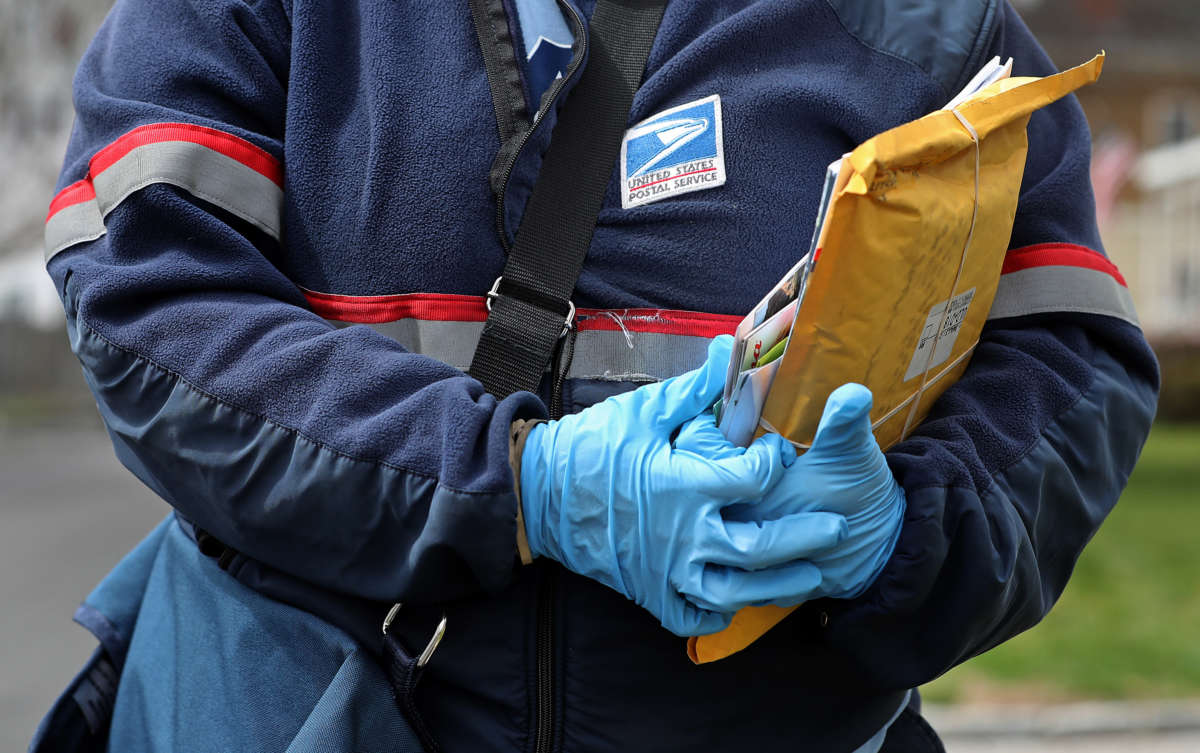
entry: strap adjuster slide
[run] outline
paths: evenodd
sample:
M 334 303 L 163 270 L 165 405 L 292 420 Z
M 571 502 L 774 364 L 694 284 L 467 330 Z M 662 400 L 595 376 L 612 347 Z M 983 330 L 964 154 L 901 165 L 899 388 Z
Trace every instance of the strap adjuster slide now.
M 491 288 L 486 295 L 486 307 L 490 314 L 494 300 L 502 296 L 512 297 L 539 308 L 556 313 L 564 316 L 564 325 L 558 337 L 563 338 L 573 328 L 576 315 L 576 307 L 570 299 L 565 300 L 565 311 L 563 305 L 564 301 L 519 283 L 507 280 L 501 274 L 494 282 Z

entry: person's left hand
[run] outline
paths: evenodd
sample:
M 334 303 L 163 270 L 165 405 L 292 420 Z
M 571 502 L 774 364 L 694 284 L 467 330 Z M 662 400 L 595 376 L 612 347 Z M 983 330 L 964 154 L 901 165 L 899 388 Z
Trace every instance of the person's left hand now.
M 679 635 L 701 635 L 725 629 L 737 608 L 763 600 L 793 599 L 808 593 L 822 578 L 808 557 L 836 545 L 847 533 L 842 515 L 825 512 L 788 512 L 786 499 L 774 507 L 776 516 L 742 523 L 722 515 L 724 508 L 761 499 L 782 479 L 787 465 L 797 459 L 793 447 L 779 435 L 766 435 L 736 454 L 710 458 L 702 452 L 671 447 L 670 436 L 708 408 L 720 393 L 732 340 L 724 335 L 713 340 L 705 363 L 696 370 L 608 398 L 579 412 L 534 426 L 527 435 L 520 461 L 520 501 L 530 551 L 617 590 L 653 614 L 666 628 Z M 700 604 L 724 604 L 721 609 L 704 609 Z
M 750 522 L 772 519 L 780 510 L 833 512 L 845 516 L 850 534 L 838 545 L 812 556 L 809 561 L 821 571 L 821 582 L 802 598 L 772 604 L 788 607 L 817 597 L 854 598 L 866 590 L 878 576 L 891 555 L 899 535 L 905 507 L 905 494 L 892 474 L 871 430 L 869 415 L 872 402 L 871 392 L 860 384 L 845 384 L 829 396 L 812 447 L 786 469 L 782 480 L 757 502 L 740 504 L 722 511 L 727 519 Z M 675 447 L 704 453 L 708 457 L 735 456 L 745 450 L 728 443 L 709 414 L 686 425 L 675 440 Z M 698 603 L 700 607 L 717 611 L 729 609 L 730 604 Z

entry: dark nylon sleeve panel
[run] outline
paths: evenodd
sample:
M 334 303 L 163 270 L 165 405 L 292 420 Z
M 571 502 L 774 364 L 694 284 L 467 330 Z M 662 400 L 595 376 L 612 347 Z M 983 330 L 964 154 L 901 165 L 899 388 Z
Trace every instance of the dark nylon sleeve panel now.
M 132 194 L 107 214 L 103 238 L 61 251 L 48 265 L 68 312 L 68 329 L 122 462 L 189 519 L 248 556 L 325 587 L 377 600 L 434 601 L 504 587 L 515 567 L 515 501 L 507 458 L 508 428 L 514 418 L 544 415 L 542 404 L 526 392 L 499 403 L 474 380 L 431 359 L 407 353 L 394 342 L 364 327 L 335 329 L 306 309 L 301 293 L 270 261 L 276 242 L 243 221 L 174 185 L 152 184 Z M 288 21 L 280 7 L 220 0 L 120 0 L 81 63 L 76 82 L 77 122 L 61 184 L 82 178 L 92 155 L 137 126 L 159 122 L 191 123 L 234 134 L 280 157 L 288 62 Z
M 909 500 L 904 525 L 894 556 L 872 588 L 856 601 L 825 603 L 831 615 L 826 640 L 862 668 L 862 682 L 891 689 L 915 687 L 1039 622 L 1062 592 L 1080 553 L 1118 499 L 1141 449 L 1154 414 L 1158 384 L 1157 364 L 1140 331 L 1126 322 L 1105 316 L 1063 313 L 994 320 L 986 328 L 964 378 L 945 393 L 914 435 L 888 452 L 889 463 Z M 1030 151 L 1011 248 L 1044 242 L 1064 242 L 1100 249 L 1089 176 L 1090 142 L 1086 120 L 1073 97 L 1035 114 L 1029 128 Z M 1053 67 L 1011 7 L 1007 9 L 986 58 L 994 54 L 1015 58 L 1014 75 L 1046 75 Z
M 824 0 L 834 11 L 845 29 L 863 44 L 881 53 L 909 62 L 924 71 L 938 86 L 947 100 L 965 85 L 987 59 L 983 54 L 986 46 L 979 40 L 991 37 L 1004 0 L 941 0 L 934 2 L 919 0 L 876 0 L 867 4 L 856 0 Z

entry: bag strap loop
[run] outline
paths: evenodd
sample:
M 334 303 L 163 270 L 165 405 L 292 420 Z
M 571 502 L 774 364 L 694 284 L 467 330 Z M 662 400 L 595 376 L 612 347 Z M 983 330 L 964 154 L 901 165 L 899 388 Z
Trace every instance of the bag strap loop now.
M 594 233 L 597 216 L 616 161 L 634 97 L 668 0 L 598 0 L 590 24 L 588 59 L 581 78 L 563 106 L 504 270 L 488 294 L 489 314 L 468 373 L 482 382 L 486 390 L 501 399 L 517 391 L 536 392 L 558 343 L 574 322 L 574 305 L 571 298 Z

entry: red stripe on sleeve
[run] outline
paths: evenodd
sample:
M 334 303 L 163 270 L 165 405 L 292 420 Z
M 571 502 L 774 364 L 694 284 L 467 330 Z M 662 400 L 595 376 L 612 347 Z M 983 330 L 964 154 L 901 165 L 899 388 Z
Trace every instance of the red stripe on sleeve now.
M 449 294 L 403 294 L 379 296 L 347 296 L 303 290 L 311 309 L 325 319 L 359 323 L 386 323 L 408 318 L 430 321 L 485 322 L 488 314 L 484 297 Z M 577 310 L 576 324 L 581 331 L 622 331 L 709 337 L 733 333 L 742 316 L 647 308 L 633 309 L 581 309 Z
M 245 140 L 231 134 L 198 125 L 178 123 L 157 123 L 138 127 L 119 137 L 116 141 L 99 151 L 89 162 L 89 175 L 94 178 L 136 148 L 149 144 L 172 141 L 181 141 L 193 143 L 209 148 L 231 158 L 265 176 L 278 185 L 283 187 L 283 169 L 281 164 L 274 156 Z
M 1008 251 L 1001 272 L 1005 274 L 1035 267 L 1050 266 L 1070 266 L 1090 269 L 1108 274 L 1123 286 L 1128 287 L 1125 280 L 1117 267 L 1100 253 L 1083 246 L 1061 243 L 1046 243 L 1015 249 Z
M 711 338 L 723 334 L 732 334 L 743 317 L 738 316 L 689 311 L 643 308 L 639 309 L 579 309 L 577 313 L 577 325 L 580 330 L 623 331 L 677 335 Z
M 95 192 L 90 180 L 84 179 L 71 184 L 58 193 L 51 201 L 46 219 L 47 222 L 57 213 L 67 207 L 96 199 Z
M 304 294 L 314 312 L 326 319 L 360 323 L 383 323 L 409 318 L 434 321 L 450 321 L 481 322 L 486 321 L 488 312 L 483 297 L 448 294 L 407 294 L 376 296 L 349 296 L 315 292 L 304 290 Z

